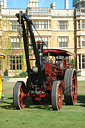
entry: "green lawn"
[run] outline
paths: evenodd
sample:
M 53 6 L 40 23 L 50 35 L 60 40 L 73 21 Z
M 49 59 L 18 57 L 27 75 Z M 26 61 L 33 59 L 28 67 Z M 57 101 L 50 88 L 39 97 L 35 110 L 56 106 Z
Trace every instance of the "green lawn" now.
M 47 104 L 41 105 L 33 105 L 31 100 L 32 99 L 28 98 L 26 108 L 22 110 L 16 110 L 13 105 L 13 97 L 12 95 L 13 87 L 15 83 L 11 83 L 3 82 L 3 94 L 4 94 L 6 99 L 2 101 L 0 101 L 0 128 L 26 128 L 24 127 L 33 128 L 85 128 L 85 81 L 79 81 L 78 84 L 78 101 L 76 105 L 72 106 L 67 106 L 63 103 L 62 109 L 59 111 L 53 111 L 51 105 L 45 105 Z

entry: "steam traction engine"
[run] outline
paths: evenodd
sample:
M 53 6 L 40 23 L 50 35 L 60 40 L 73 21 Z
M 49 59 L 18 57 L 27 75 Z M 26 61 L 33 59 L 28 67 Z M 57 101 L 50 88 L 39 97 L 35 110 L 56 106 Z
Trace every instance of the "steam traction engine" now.
M 75 69 L 72 69 L 71 66 L 66 64 L 66 59 L 65 61 L 66 56 L 71 56 L 75 55 L 65 50 L 57 49 L 44 49 L 43 51 L 43 46 L 44 42 L 43 41 L 39 41 L 35 42 L 34 34 L 32 29 L 33 25 L 32 21 L 27 17 L 27 15 L 21 12 L 15 15 L 17 16 L 20 25 L 23 31 L 22 30 L 23 37 L 24 47 L 26 59 L 27 68 L 28 78 L 26 84 L 22 81 L 17 81 L 14 87 L 13 94 L 13 98 L 14 104 L 17 109 L 23 109 L 25 106 L 27 97 L 31 97 L 32 100 L 34 104 L 38 104 L 47 98 L 51 100 L 53 110 L 60 110 L 62 106 L 63 100 L 63 94 L 64 96 L 64 97 L 66 105 L 74 105 L 77 101 L 77 78 Z M 30 59 L 29 47 L 32 47 L 35 58 L 34 59 L 32 58 Z M 30 62 L 31 61 L 35 61 L 35 66 L 31 67 Z M 32 43 L 29 43 L 28 38 L 30 35 L 30 42 Z M 60 57 L 61 56 L 64 58 L 60 59 Z

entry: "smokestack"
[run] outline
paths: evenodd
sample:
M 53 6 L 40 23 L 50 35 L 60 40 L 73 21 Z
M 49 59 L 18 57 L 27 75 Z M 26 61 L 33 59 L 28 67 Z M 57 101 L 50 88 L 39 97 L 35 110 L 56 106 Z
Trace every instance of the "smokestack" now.
M 65 9 L 68 9 L 68 0 L 65 0 Z
M 40 64 L 43 65 L 43 48 L 44 42 L 40 40 L 41 41 L 38 41 L 36 42 L 38 50 L 40 60 Z

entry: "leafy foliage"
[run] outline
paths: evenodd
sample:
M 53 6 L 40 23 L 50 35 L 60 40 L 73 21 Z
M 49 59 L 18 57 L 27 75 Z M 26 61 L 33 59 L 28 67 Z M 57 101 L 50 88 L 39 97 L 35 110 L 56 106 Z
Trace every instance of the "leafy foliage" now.
M 72 66 L 72 68 L 76 69 L 75 68 L 76 65 L 75 64 L 75 59 L 72 59 L 70 63 Z
M 4 76 L 8 76 L 8 71 L 7 68 L 4 72 Z
M 14 78 L 25 78 L 27 76 L 27 72 L 25 71 L 22 72 L 18 75 L 14 76 Z
M 23 77 L 21 76 L 26 77 L 27 76 L 27 72 L 25 71 L 22 72 L 18 75 L 20 76 Z

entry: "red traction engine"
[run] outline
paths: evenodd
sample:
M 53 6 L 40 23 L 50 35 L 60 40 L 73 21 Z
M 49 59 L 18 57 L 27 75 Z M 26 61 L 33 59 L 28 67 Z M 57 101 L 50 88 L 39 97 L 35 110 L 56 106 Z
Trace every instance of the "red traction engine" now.
M 32 100 L 34 104 L 38 104 L 47 99 L 49 99 L 51 102 L 53 110 L 60 110 L 62 106 L 63 102 L 63 98 L 65 100 L 65 104 L 68 105 L 74 105 L 77 101 L 77 78 L 75 69 L 72 69 L 71 66 L 66 64 L 66 56 L 74 56 L 74 54 L 65 50 L 57 49 L 44 49 L 43 51 L 43 42 L 38 40 L 36 44 L 32 28 L 33 24 L 31 20 L 27 17 L 27 15 L 21 12 L 17 14 L 16 15 L 21 26 L 23 30 L 22 35 L 23 33 L 23 38 L 25 54 L 26 58 L 27 69 L 28 77 L 26 84 L 22 81 L 17 81 L 14 87 L 13 94 L 13 98 L 14 104 L 17 109 L 23 109 L 25 106 L 27 97 L 31 97 Z M 30 59 L 29 48 L 29 46 L 33 46 L 32 47 L 35 57 L 34 59 Z M 35 66 L 31 68 L 30 63 L 31 60 L 35 60 Z M 28 42 L 28 37 L 30 34 L 30 37 L 31 43 Z M 28 36 L 27 34 L 27 29 L 29 32 L 29 34 Z M 64 94 L 64 98 L 63 96 Z

